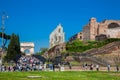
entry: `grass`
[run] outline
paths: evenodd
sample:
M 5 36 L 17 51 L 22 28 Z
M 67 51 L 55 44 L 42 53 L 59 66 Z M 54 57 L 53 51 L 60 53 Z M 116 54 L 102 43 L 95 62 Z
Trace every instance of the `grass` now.
M 81 64 L 80 63 L 76 61 L 72 61 L 70 62 L 72 66 L 76 66 L 77 64 L 77 66 Z
M 72 71 L 56 72 L 51 72 L 53 71 L 49 72 L 42 72 L 44 71 L 38 72 L 39 71 L 35 72 L 37 71 L 33 72 L 1 72 L 0 75 L 0 80 L 120 80 L 120 71 L 119 73 L 117 72 L 111 72 L 99 71 L 101 72 L 93 71 Z M 26 76 L 41 76 L 41 78 L 29 78 Z

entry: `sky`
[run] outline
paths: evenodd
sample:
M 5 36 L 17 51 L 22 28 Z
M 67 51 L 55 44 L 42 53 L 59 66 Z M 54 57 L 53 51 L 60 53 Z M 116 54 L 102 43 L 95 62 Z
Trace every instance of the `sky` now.
M 20 39 L 20 42 L 34 42 L 35 44 L 35 52 L 37 52 L 41 49 L 39 48 L 44 48 L 49 47 L 49 36 L 52 31 L 56 28 L 59 23 L 61 23 L 63 27 L 65 34 L 65 39 L 67 42 L 69 38 L 73 35 L 81 31 L 82 31 L 84 25 L 86 25 L 91 17 L 95 17 L 99 23 L 106 19 L 111 20 L 120 20 L 120 0 L 0 0 L 0 17 L 2 17 L 2 12 L 5 12 L 9 17 L 9 18 L 5 20 L 5 33 L 10 34 L 14 33 L 19 35 Z M 1 24 L 1 18 L 0 20 L 0 26 Z M 0 45 L 2 44 L 0 39 Z

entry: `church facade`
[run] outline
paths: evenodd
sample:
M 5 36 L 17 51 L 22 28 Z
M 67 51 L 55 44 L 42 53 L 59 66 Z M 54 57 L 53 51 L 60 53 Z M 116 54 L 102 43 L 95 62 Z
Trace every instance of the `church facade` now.
M 54 46 L 65 42 L 65 33 L 63 32 L 63 28 L 61 24 L 59 24 L 55 30 L 51 33 L 49 39 L 49 43 L 50 47 L 49 48 L 55 47 Z
M 81 33 L 82 33 L 80 38 L 78 39 L 85 41 L 89 40 L 93 40 L 93 41 L 97 39 L 95 38 L 100 38 L 103 34 L 103 37 L 102 38 L 106 36 L 108 38 L 120 38 L 120 20 L 105 20 L 101 22 L 97 22 L 96 18 L 91 18 L 89 21 L 89 23 L 83 27 L 83 29 Z

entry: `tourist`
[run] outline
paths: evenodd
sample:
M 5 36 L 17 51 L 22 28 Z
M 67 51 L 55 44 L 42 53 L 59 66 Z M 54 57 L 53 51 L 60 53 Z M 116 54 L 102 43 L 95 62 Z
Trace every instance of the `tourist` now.
M 109 73 L 110 70 L 110 64 L 107 65 L 108 71 Z
M 69 68 L 71 71 L 72 67 L 71 63 L 69 63 L 69 64 Z
M 85 66 L 85 70 L 87 70 L 88 64 L 86 62 Z
M 44 71 L 46 71 L 46 63 L 44 63 Z
M 99 71 L 99 65 L 97 63 L 96 68 L 96 70 Z
M 90 66 L 90 70 L 93 70 L 94 65 L 92 63 Z
M 61 70 L 61 66 L 59 62 L 58 67 L 60 72 Z
M 55 64 L 53 64 L 53 71 L 55 71 Z
M 116 71 L 119 72 L 119 67 L 120 66 L 116 65 Z
M 64 65 L 62 65 L 60 70 L 63 71 L 64 71 L 65 67 L 64 69 Z
M 39 70 L 42 71 L 42 64 L 39 65 Z

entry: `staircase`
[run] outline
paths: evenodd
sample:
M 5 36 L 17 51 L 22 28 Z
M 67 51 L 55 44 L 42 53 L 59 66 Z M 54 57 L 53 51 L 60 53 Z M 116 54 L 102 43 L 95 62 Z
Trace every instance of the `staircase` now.
M 90 61 L 94 62 L 100 65 L 105 66 L 108 64 L 111 64 L 109 62 L 99 59 L 95 57 L 92 56 L 95 55 L 104 54 L 113 53 L 111 52 L 118 48 L 119 45 L 120 47 L 120 41 L 116 42 L 113 42 L 106 45 L 102 47 L 97 49 L 97 48 L 92 49 L 83 53 L 84 54 L 80 54 L 76 56 L 74 56 L 75 59 L 80 62 L 81 61 L 84 59 L 86 59 Z
M 105 53 L 111 53 L 114 49 L 115 51 L 116 47 L 120 46 L 120 41 L 116 42 L 113 42 L 106 45 L 100 48 L 95 48 L 90 50 L 83 53 L 85 55 L 93 55 Z

